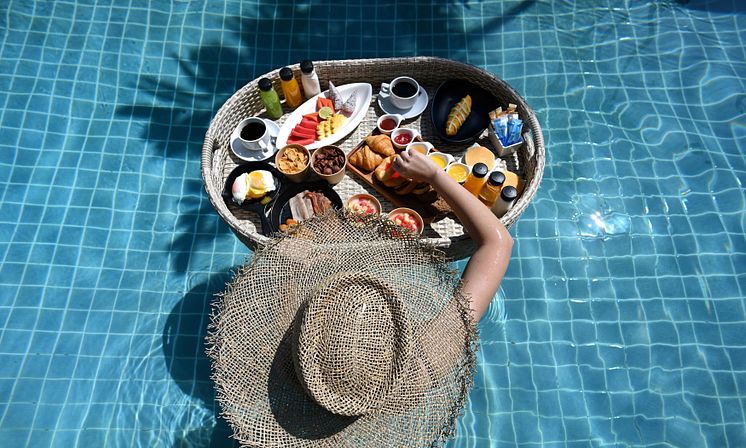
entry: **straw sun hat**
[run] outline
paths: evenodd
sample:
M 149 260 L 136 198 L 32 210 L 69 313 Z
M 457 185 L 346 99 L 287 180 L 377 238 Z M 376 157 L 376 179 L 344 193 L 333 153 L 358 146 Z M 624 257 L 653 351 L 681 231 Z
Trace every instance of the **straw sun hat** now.
M 399 233 L 391 223 L 381 219 L 362 221 L 349 215 L 331 213 L 307 220 L 289 236 L 280 238 L 255 254 L 249 265 L 242 267 L 215 306 L 207 344 L 219 401 L 236 437 L 243 445 L 295 447 L 440 446 L 451 436 L 470 387 L 475 360 L 476 334 L 467 299 L 460 293 L 460 281 L 437 250 Z

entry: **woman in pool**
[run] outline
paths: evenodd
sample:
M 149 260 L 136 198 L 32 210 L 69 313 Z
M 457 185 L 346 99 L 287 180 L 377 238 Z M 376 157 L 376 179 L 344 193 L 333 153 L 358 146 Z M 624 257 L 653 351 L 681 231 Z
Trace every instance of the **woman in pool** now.
M 441 252 L 410 235 L 401 235 L 389 220 L 361 218 L 357 215 L 330 213 L 303 221 L 291 234 L 277 239 L 256 253 L 249 264 L 240 270 L 217 305 L 208 340 L 218 398 L 237 439 L 249 446 L 347 446 L 364 447 L 441 446 L 452 436 L 471 384 L 476 362 L 476 322 L 488 307 L 505 272 L 513 241 L 500 221 L 474 197 L 418 151 L 403 152 L 393 165 L 402 176 L 430 183 L 451 206 L 477 246 L 461 278 L 451 271 Z
M 394 161 L 394 168 L 404 177 L 429 182 L 449 204 L 476 245 L 476 249 L 468 263 L 462 277 L 464 283 L 463 292 L 470 300 L 475 320 L 479 320 L 489 305 L 506 271 L 512 251 L 513 241 L 507 230 L 499 219 L 475 197 L 462 187 L 442 170 L 417 151 L 403 151 Z

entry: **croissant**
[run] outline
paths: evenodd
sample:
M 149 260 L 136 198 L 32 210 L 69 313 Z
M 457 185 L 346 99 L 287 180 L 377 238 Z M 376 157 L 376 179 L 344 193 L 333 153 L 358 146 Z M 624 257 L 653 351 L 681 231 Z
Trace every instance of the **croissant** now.
M 392 143 L 390 139 L 387 135 L 380 134 L 378 135 L 370 136 L 366 137 L 366 143 L 370 148 L 370 149 L 383 156 L 388 157 L 394 155 L 395 151 Z
M 455 136 L 458 132 L 460 128 L 466 120 L 471 112 L 472 101 L 471 96 L 467 95 L 462 99 L 451 109 L 446 122 L 446 136 Z
M 353 164 L 356 167 L 366 172 L 372 171 L 383 161 L 383 157 L 371 150 L 369 146 L 365 145 L 362 149 L 356 151 L 353 155 L 349 157 L 349 162 Z

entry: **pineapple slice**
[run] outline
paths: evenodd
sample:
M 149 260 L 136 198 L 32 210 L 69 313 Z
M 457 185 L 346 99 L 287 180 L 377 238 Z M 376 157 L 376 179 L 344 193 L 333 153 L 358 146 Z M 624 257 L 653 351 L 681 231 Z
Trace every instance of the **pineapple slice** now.
M 316 133 L 319 141 L 337 132 L 344 124 L 347 118 L 340 114 L 335 114 L 328 119 L 321 121 L 317 126 Z
M 334 133 L 342 127 L 346 121 L 346 117 L 344 115 L 340 114 L 335 114 L 330 118 L 332 131 Z
M 319 123 L 317 127 L 317 135 L 319 141 L 329 136 L 333 133 L 332 130 L 331 124 L 329 120 L 324 120 Z

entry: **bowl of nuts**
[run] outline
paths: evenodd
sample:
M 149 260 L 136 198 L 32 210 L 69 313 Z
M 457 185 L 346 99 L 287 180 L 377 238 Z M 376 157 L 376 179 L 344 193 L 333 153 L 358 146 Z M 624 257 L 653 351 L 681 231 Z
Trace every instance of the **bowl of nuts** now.
M 318 149 L 311 155 L 311 166 L 314 173 L 332 185 L 339 183 L 344 178 L 347 159 L 346 154 L 338 146 L 328 145 Z

